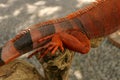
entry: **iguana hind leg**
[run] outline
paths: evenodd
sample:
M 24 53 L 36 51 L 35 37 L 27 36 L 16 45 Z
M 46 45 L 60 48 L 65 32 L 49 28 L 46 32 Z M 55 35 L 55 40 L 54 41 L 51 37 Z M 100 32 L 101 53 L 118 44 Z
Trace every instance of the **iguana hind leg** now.
M 90 41 L 85 34 L 82 33 L 78 31 L 74 30 L 72 31 L 69 32 L 71 33 L 67 32 L 69 33 L 64 32 L 60 34 L 61 39 L 64 45 L 69 49 L 74 51 L 79 52 L 83 54 L 88 53 L 88 52 L 90 49 Z
M 74 51 L 79 52 L 83 54 L 88 53 L 88 52 L 90 49 L 90 41 L 87 37 L 87 36 L 80 32 L 75 30 L 68 32 L 63 32 L 54 34 L 54 35 L 43 38 L 42 41 L 40 38 L 39 42 L 43 41 L 49 38 L 52 38 L 50 42 L 49 42 L 43 46 L 39 48 L 28 57 L 30 57 L 35 54 L 39 52 L 43 52 L 40 56 L 40 58 L 45 56 L 47 53 L 51 52 L 52 55 L 56 52 L 58 48 L 62 51 L 64 51 L 63 45 L 67 48 Z

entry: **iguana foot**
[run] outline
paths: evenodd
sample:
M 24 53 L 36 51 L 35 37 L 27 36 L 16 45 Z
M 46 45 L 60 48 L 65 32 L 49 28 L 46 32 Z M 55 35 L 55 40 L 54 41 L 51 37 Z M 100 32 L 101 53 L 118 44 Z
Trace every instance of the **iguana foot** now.
M 57 51 L 58 47 L 63 53 L 64 50 L 62 42 L 60 39 L 60 38 L 59 34 L 53 34 L 55 35 L 48 36 L 44 38 L 39 40 L 39 43 L 42 41 L 46 40 L 52 37 L 52 40 L 48 43 L 41 47 L 40 47 L 34 52 L 29 56 L 27 57 L 29 58 L 38 53 L 38 52 L 42 52 L 39 57 L 40 58 L 44 57 L 47 53 L 51 52 L 51 55 L 55 55 L 53 54 Z

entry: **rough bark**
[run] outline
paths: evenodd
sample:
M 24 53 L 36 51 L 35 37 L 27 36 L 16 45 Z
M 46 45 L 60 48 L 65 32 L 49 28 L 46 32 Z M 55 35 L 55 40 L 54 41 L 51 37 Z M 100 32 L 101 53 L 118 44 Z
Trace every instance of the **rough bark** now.
M 102 42 L 104 38 L 102 36 L 101 38 L 91 39 L 91 47 L 93 48 L 97 48 Z
M 72 61 L 74 56 L 74 52 L 67 49 L 65 49 L 65 51 L 63 53 L 59 51 L 56 52 L 56 55 L 53 56 L 49 55 L 46 56 L 40 60 L 41 65 L 42 64 L 44 71 L 46 80 L 68 80 L 69 70 L 71 66 Z
M 118 30 L 118 31 L 110 35 L 108 38 L 111 43 L 120 48 L 120 30 Z
M 8 64 L 1 67 L 0 68 L 0 80 L 44 80 L 42 78 L 35 69 L 36 68 L 32 65 L 22 60 L 16 60 Z

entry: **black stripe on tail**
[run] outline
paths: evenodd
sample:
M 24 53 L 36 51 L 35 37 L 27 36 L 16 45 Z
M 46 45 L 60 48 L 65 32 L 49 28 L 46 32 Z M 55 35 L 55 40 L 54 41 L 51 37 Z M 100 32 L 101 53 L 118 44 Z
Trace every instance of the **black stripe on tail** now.
M 14 42 L 14 45 L 17 50 L 22 54 L 26 52 L 31 51 L 33 48 L 33 44 L 32 39 L 30 33 L 31 32 L 27 32 L 26 34 L 19 39 Z
M 84 33 L 88 36 L 88 34 L 82 23 L 78 18 L 73 18 L 75 19 L 72 19 L 78 26 L 82 31 Z
M 51 25 L 45 25 L 40 27 L 39 30 L 43 38 L 44 37 L 55 33 L 55 28 L 53 24 L 49 24 Z M 36 35 L 37 35 L 37 34 L 36 33 Z
M 1 47 L 0 50 L 0 66 L 4 65 L 5 64 L 1 57 L 2 49 Z

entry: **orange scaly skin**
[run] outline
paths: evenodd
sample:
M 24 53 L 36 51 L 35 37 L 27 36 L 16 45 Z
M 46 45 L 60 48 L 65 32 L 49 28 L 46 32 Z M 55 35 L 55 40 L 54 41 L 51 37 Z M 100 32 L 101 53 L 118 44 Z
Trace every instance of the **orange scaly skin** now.
M 58 48 L 62 51 L 64 51 L 64 47 L 69 49 L 75 51 L 79 52 L 83 54 L 88 53 L 88 52 L 90 49 L 90 39 L 101 37 L 108 35 L 120 29 L 119 23 L 120 25 L 120 9 L 119 0 L 100 0 L 95 3 L 91 4 L 90 6 L 79 10 L 63 18 L 52 20 L 45 22 L 37 24 L 24 31 L 20 32 L 17 36 L 9 41 L 1 48 L 0 49 L 0 65 L 6 64 L 7 63 L 19 56 L 34 49 L 38 49 L 29 56 L 30 57 L 38 52 L 41 52 L 40 58 L 44 56 L 49 52 L 51 52 L 53 55 Z

